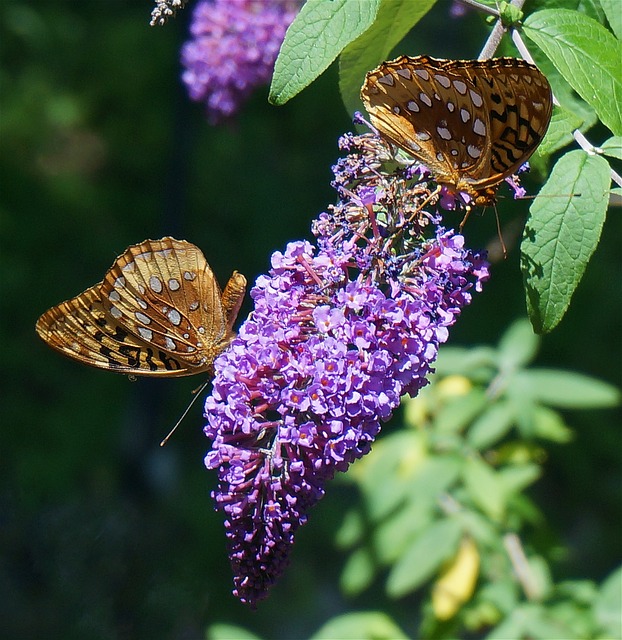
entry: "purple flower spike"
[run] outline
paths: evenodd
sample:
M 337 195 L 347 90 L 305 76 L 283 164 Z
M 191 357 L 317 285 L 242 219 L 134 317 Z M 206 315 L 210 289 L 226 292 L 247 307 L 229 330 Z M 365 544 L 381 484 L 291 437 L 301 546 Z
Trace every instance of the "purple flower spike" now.
M 426 383 L 440 344 L 448 339 L 448 329 L 489 275 L 484 257 L 465 249 L 463 237 L 440 227 L 434 217 L 420 210 L 419 204 L 431 193 L 421 177 L 400 169 L 391 174 L 377 170 L 389 150 L 376 136 L 347 136 L 348 156 L 334 167 L 335 183 L 342 199 L 314 222 L 317 248 L 307 242 L 294 242 L 272 256 L 272 270 L 258 279 L 250 294 L 256 307 L 227 351 L 216 360 L 212 394 L 206 399 L 207 435 L 213 443 L 205 464 L 218 472 L 219 484 L 214 496 L 218 509 L 223 511 L 237 598 L 254 607 L 284 570 L 297 528 L 306 522 L 308 509 L 324 495 L 326 482 L 368 452 L 384 421 L 390 418 L 404 393 L 415 395 Z
M 300 6 L 300 0 L 202 0 L 195 5 L 190 28 L 192 39 L 183 46 L 181 56 L 182 64 L 185 70 L 181 77 L 187 87 L 191 99 L 205 103 L 209 122 L 215 124 L 235 113 L 255 88 L 265 84 L 270 80 L 272 69 L 288 27 L 293 20 Z

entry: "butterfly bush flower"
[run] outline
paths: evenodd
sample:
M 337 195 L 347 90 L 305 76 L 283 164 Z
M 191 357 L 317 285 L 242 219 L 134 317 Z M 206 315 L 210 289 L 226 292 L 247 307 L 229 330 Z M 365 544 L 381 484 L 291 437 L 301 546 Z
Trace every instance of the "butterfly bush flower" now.
M 228 350 L 216 360 L 212 394 L 206 399 L 206 434 L 213 444 L 205 460 L 208 468 L 217 470 L 219 483 L 213 495 L 217 508 L 223 512 L 237 598 L 254 607 L 285 568 L 297 528 L 306 522 L 308 511 L 324 494 L 327 481 L 369 451 L 384 421 L 389 420 L 404 394 L 416 395 L 430 373 L 440 344 L 447 340 L 449 328 L 489 275 L 484 256 L 466 249 L 463 237 L 441 227 L 438 219 L 420 208 L 432 191 L 425 181 L 428 174 L 405 166 L 387 174 L 382 163 L 396 158 L 377 135 L 344 135 L 340 147 L 348 153 L 332 169 L 339 200 L 313 222 L 314 243 L 300 240 L 273 254 L 269 274 L 259 277 L 251 293 L 255 306 Z
M 182 47 L 181 58 L 184 70 L 182 77 L 192 100 L 205 103 L 209 122 L 215 124 L 235 113 L 255 88 L 268 82 L 287 28 L 295 16 L 300 6 L 300 0 L 201 0 L 196 4 L 192 17 L 190 29 L 192 39 Z

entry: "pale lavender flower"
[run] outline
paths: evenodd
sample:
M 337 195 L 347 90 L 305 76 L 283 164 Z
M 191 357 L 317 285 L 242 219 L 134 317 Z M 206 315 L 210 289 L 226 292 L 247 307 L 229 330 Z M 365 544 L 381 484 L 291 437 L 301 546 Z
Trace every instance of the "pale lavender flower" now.
M 256 87 L 266 84 L 270 80 L 272 69 L 287 29 L 300 7 L 300 0 L 200 0 L 194 8 L 190 29 L 192 38 L 182 47 L 181 58 L 184 69 L 182 80 L 186 84 L 191 99 L 205 103 L 208 119 L 213 125 L 235 113 Z
M 341 143 L 350 153 L 333 167 L 340 200 L 312 224 L 317 245 L 304 241 L 294 242 L 272 256 L 270 273 L 259 277 L 251 292 L 255 307 L 228 350 L 216 360 L 212 394 L 206 399 L 207 435 L 213 443 L 205 464 L 218 472 L 219 484 L 213 495 L 218 509 L 223 511 L 237 598 L 254 606 L 284 570 L 297 528 L 306 522 L 308 509 L 324 495 L 326 481 L 368 452 L 384 421 L 390 418 L 404 394 L 415 395 L 426 383 L 440 344 L 448 339 L 448 329 L 489 275 L 484 257 L 465 249 L 463 237 L 441 227 L 437 218 L 420 210 L 420 203 L 430 194 L 430 187 L 408 168 L 388 173 L 381 166 L 391 151 L 377 136 L 345 136 Z

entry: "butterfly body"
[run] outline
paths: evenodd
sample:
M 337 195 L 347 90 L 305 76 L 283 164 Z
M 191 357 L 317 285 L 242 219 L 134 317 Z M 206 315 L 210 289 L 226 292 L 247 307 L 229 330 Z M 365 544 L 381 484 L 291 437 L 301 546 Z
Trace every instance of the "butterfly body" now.
M 440 60 L 427 56 L 401 57 L 383 64 L 367 74 L 360 95 L 370 115 L 371 122 L 382 135 L 426 166 L 440 185 L 444 185 L 452 194 L 465 193 L 476 205 L 493 203 L 498 184 L 518 170 L 534 152 L 547 130 L 552 110 L 552 94 L 548 81 L 536 67 L 523 60 L 508 58 L 484 60 Z
M 71 358 L 91 366 L 129 374 L 158 377 L 172 377 L 211 372 L 214 360 L 235 336 L 232 328 L 244 296 L 246 285 L 245 277 L 235 271 L 222 293 L 211 269 L 200 250 L 190 243 L 167 237 L 158 240 L 148 240 L 130 247 L 118 257 L 101 282 L 73 298 L 51 308 L 40 317 L 36 326 L 37 333 L 50 347 Z

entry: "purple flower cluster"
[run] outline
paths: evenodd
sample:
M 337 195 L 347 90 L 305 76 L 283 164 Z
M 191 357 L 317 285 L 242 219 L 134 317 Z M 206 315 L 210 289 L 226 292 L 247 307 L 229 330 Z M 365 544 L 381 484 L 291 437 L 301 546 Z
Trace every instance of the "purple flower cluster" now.
M 448 339 L 448 329 L 488 275 L 486 259 L 464 248 L 462 236 L 441 228 L 437 219 L 420 208 L 430 191 L 420 172 L 401 168 L 390 174 L 380 168 L 391 152 L 378 137 L 344 135 L 342 147 L 350 152 L 333 169 L 340 200 L 313 223 L 318 247 L 303 241 L 289 244 L 284 253 L 274 253 L 269 274 L 258 278 L 251 292 L 255 308 L 228 349 L 216 360 L 213 390 L 206 402 L 207 434 L 213 445 L 206 458 L 207 467 L 218 471 L 219 485 L 213 495 L 218 509 L 223 511 L 237 598 L 254 606 L 284 570 L 297 528 L 306 522 L 308 509 L 324 495 L 326 481 L 368 452 L 384 421 L 390 418 L 404 393 L 415 395 L 426 383 L 440 344 Z
M 181 77 L 188 89 L 191 99 L 205 103 L 209 121 L 214 124 L 235 113 L 254 89 L 268 82 L 287 28 L 294 18 L 300 6 L 300 0 L 201 0 L 195 5 L 190 28 L 192 39 L 183 46 L 181 54 L 182 65 L 185 69 Z

